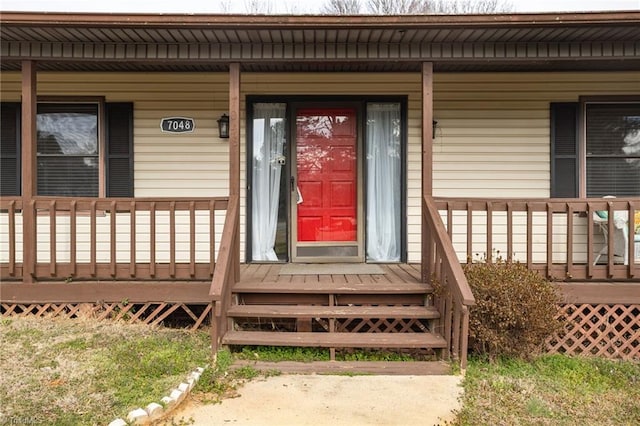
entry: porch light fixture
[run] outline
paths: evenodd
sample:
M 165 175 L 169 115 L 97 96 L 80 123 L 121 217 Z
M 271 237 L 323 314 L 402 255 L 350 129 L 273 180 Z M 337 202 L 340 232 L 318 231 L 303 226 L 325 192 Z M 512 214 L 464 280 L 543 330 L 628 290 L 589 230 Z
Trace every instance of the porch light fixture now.
M 229 116 L 225 114 L 224 114 L 217 120 L 219 133 L 219 138 L 224 139 L 228 139 L 229 137 Z
M 436 137 L 436 133 L 438 121 L 434 120 L 432 122 L 432 139 L 435 139 Z

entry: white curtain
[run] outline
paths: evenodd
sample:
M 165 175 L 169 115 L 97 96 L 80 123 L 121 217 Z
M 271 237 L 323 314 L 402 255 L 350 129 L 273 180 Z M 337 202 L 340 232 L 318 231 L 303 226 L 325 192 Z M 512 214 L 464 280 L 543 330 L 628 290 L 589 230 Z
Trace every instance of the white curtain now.
M 367 132 L 366 143 L 367 187 L 366 191 L 367 197 L 367 259 L 371 261 L 400 261 L 401 247 L 401 146 L 400 105 L 396 103 L 368 103 L 367 108 Z
M 252 260 L 257 261 L 277 261 L 278 259 L 274 248 L 277 230 L 281 172 L 285 159 L 283 152 L 285 141 L 285 118 L 286 104 L 276 103 L 256 103 L 253 107 L 253 165 L 252 188 Z

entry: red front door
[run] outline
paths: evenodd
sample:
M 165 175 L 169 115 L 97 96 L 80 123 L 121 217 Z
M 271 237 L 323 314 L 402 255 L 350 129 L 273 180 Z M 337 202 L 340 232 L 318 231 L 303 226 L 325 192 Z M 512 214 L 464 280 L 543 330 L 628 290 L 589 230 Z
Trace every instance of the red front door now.
M 297 243 L 356 242 L 358 233 L 357 214 L 358 197 L 357 184 L 357 124 L 356 110 L 352 108 L 306 108 L 297 110 L 296 119 L 296 161 L 297 189 L 293 200 L 297 202 Z

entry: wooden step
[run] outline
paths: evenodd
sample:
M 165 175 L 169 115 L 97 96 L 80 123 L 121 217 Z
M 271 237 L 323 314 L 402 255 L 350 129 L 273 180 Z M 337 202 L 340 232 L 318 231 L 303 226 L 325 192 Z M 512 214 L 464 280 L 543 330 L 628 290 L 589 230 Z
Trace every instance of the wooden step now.
M 278 293 L 289 294 L 293 293 L 298 294 L 404 294 L 431 293 L 433 289 L 430 285 L 422 283 L 344 283 L 322 282 L 303 282 L 299 283 L 289 282 L 264 282 L 242 281 L 234 286 L 232 290 L 235 293 Z
M 452 375 L 451 367 L 448 363 L 441 361 L 322 361 L 304 362 L 288 361 L 272 362 L 245 360 L 237 360 L 230 366 L 231 370 L 248 367 L 261 371 L 276 371 L 287 374 L 365 374 L 388 375 Z
M 228 315 L 232 317 L 238 317 L 285 318 L 391 318 L 414 319 L 432 319 L 440 317 L 439 313 L 435 307 L 429 306 L 316 306 L 294 305 L 234 305 L 229 308 Z
M 226 333 L 222 340 L 222 344 L 231 345 L 283 346 L 298 347 L 356 348 L 446 348 L 446 341 L 441 336 L 430 333 L 337 333 L 315 332 L 274 332 L 240 331 L 231 331 Z

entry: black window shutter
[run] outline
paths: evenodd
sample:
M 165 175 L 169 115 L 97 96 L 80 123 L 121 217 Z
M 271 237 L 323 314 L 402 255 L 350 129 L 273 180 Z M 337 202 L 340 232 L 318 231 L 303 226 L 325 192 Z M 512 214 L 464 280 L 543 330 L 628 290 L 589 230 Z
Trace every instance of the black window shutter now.
M 551 197 L 556 198 L 574 198 L 578 196 L 578 175 L 579 171 L 578 152 L 578 127 L 579 105 L 576 101 L 575 103 L 551 103 L 550 107 L 551 137 Z
M 20 142 L 21 126 L 20 119 L 21 107 L 19 103 L 14 103 L 4 102 L 0 104 L 0 196 L 19 196 L 21 193 L 21 149 Z
M 133 197 L 133 105 L 132 103 L 108 103 L 105 105 L 106 111 L 106 138 L 107 142 L 106 151 L 106 178 L 107 182 L 106 193 L 108 197 Z

